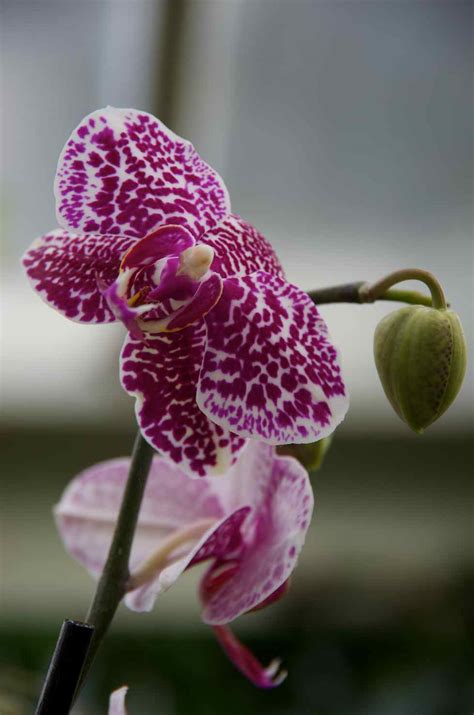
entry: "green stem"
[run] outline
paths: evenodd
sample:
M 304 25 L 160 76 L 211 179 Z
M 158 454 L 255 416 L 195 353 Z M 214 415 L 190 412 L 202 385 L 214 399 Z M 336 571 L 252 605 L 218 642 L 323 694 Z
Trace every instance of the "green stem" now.
M 126 592 L 126 586 L 129 576 L 129 559 L 141 504 L 154 452 L 153 448 L 148 444 L 138 432 L 135 442 L 127 481 L 109 553 L 86 618 L 86 622 L 95 628 L 93 639 L 82 671 L 76 695 L 85 679 L 93 660 L 114 616 L 119 604 Z
M 360 292 L 363 298 L 364 302 L 372 302 L 383 297 L 390 288 L 396 284 L 408 280 L 418 280 L 424 282 L 430 290 L 432 307 L 438 309 L 447 309 L 447 304 L 446 299 L 441 285 L 435 276 L 430 272 L 420 269 L 414 269 L 409 268 L 398 270 L 389 274 L 373 284 L 366 284 L 360 288 Z
M 415 291 L 394 289 L 390 289 L 376 299 L 386 301 L 401 302 L 412 305 L 423 305 L 428 307 L 432 307 L 433 303 L 430 295 L 427 296 L 422 293 Z
M 368 284 L 364 282 L 351 283 L 314 290 L 309 292 L 308 295 L 316 305 L 336 303 L 350 303 L 363 304 L 374 302 L 374 299 L 369 300 L 361 291 L 362 287 Z M 431 297 L 415 291 L 391 289 L 386 291 L 383 295 L 378 296 L 375 300 L 402 302 L 409 304 L 431 306 L 432 302 Z
M 387 301 L 401 302 L 414 305 L 421 305 L 443 309 L 447 307 L 443 291 L 437 279 L 430 273 L 417 269 L 405 269 L 391 274 L 373 284 L 361 281 L 309 291 L 308 295 L 316 305 L 335 303 L 349 303 L 364 304 L 382 300 Z M 426 283 L 431 290 L 431 297 L 416 291 L 408 290 L 392 289 L 391 287 L 402 280 L 417 279 Z

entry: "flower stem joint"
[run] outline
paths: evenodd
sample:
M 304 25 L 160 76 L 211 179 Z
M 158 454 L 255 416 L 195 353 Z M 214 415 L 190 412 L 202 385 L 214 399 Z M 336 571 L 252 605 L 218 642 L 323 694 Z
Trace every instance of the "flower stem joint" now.
M 443 308 L 433 308 L 422 306 L 408 306 L 388 315 L 377 326 L 374 338 L 374 354 L 376 366 L 386 396 L 401 419 L 417 433 L 421 433 L 441 416 L 454 401 L 461 387 L 466 369 L 466 343 L 460 319 L 453 311 Z

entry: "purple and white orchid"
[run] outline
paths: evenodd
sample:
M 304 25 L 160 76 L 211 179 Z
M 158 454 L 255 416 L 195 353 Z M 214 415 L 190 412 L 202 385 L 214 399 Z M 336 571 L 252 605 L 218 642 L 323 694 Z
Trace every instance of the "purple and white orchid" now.
M 169 588 L 186 569 L 204 561 L 212 562 L 201 580 L 200 595 L 203 605 L 202 620 L 212 626 L 220 643 L 237 668 L 258 687 L 268 688 L 277 685 L 284 676 L 275 660 L 265 669 L 247 648 L 240 643 L 226 625 L 243 613 L 265 606 L 283 595 L 303 544 L 313 510 L 313 495 L 307 473 L 294 458 L 278 456 L 273 446 L 250 441 L 236 464 L 219 479 L 190 480 L 177 466 L 158 456 L 154 458 L 141 509 L 130 561 L 130 577 L 124 603 L 134 611 L 150 611 L 158 595 Z M 67 488 L 55 510 L 56 521 L 62 538 L 70 554 L 98 580 L 104 566 L 127 476 L 129 459 L 117 459 L 98 464 L 77 476 Z
M 61 228 L 39 238 L 24 255 L 24 267 L 36 292 L 49 304 L 70 319 L 85 323 L 107 323 L 121 319 L 129 331 L 121 356 L 122 385 L 136 400 L 136 412 L 142 434 L 153 446 L 192 475 L 204 475 L 228 469 L 249 437 L 272 444 L 313 442 L 330 434 L 343 418 L 349 404 L 336 350 L 329 340 L 327 327 L 305 292 L 287 282 L 272 248 L 256 229 L 231 212 L 229 196 L 222 178 L 203 161 L 190 143 L 176 136 L 156 118 L 141 111 L 109 108 L 88 115 L 71 135 L 60 157 L 55 184 L 58 220 Z

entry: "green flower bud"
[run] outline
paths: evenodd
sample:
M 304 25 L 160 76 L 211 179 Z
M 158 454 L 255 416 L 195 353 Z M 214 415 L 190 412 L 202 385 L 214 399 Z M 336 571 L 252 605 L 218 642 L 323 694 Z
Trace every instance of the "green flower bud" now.
M 332 436 L 321 439 L 316 442 L 304 444 L 290 444 L 277 446 L 277 453 L 283 456 L 291 456 L 298 460 L 303 467 L 309 471 L 314 471 L 319 470 L 332 441 Z
M 385 317 L 376 328 L 374 339 L 374 357 L 379 376 L 386 395 L 398 415 L 416 432 L 420 433 L 442 415 L 455 399 L 461 387 L 466 369 L 466 342 L 461 323 L 457 315 L 450 310 L 419 306 L 408 306 Z

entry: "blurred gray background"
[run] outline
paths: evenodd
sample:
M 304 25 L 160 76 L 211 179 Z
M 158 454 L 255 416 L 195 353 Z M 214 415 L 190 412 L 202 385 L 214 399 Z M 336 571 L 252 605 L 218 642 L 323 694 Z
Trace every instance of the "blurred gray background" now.
M 36 236 L 57 226 L 52 188 L 57 159 L 67 137 L 84 115 L 106 104 L 150 110 L 194 144 L 203 157 L 225 177 L 235 211 L 254 223 L 273 242 L 291 281 L 307 289 L 356 280 L 374 280 L 395 269 L 412 265 L 434 271 L 461 316 L 472 354 L 473 107 L 472 102 L 472 6 L 469 2 L 417 0 L 195 0 L 145 1 L 3 0 L 1 43 L 2 103 L 1 231 L 2 235 L 2 417 L 4 434 L 2 616 L 4 626 L 18 640 L 21 628 L 37 629 L 39 619 L 53 630 L 64 615 L 82 616 L 93 588 L 86 574 L 63 554 L 49 511 L 71 476 L 96 460 L 129 452 L 134 432 L 133 403 L 118 386 L 117 360 L 124 329 L 120 326 L 78 326 L 46 307 L 31 291 L 19 267 L 20 256 Z M 388 628 L 400 614 L 425 612 L 427 592 L 437 604 L 430 625 L 466 633 L 464 622 L 453 627 L 452 589 L 472 577 L 472 370 L 455 405 L 424 437 L 415 437 L 396 417 L 383 395 L 372 360 L 372 335 L 378 320 L 396 304 L 323 306 L 322 312 L 339 347 L 353 403 L 325 465 L 314 481 L 318 509 L 291 595 L 284 604 L 242 625 L 242 633 L 264 634 L 269 642 L 304 612 L 316 629 L 324 622 L 362 632 L 367 648 L 373 628 Z M 152 622 L 162 632 L 192 634 L 199 626 L 194 576 L 189 576 L 164 598 L 148 620 L 120 613 L 117 633 L 146 632 Z M 371 689 L 359 712 L 392 715 L 455 712 L 441 709 L 436 689 L 424 689 L 416 707 L 410 699 L 417 688 L 390 680 L 388 692 Z M 280 713 L 356 713 L 355 694 L 337 706 L 338 678 L 327 702 L 291 703 Z M 351 674 L 358 658 L 338 654 Z M 187 712 L 173 704 L 159 703 L 163 712 Z

